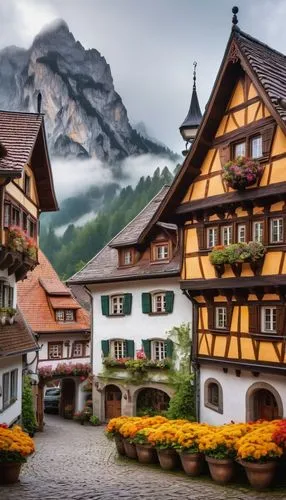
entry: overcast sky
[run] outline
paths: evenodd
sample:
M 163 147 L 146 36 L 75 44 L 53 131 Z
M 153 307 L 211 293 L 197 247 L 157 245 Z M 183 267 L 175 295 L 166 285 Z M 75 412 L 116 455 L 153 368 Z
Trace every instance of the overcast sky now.
M 11 44 L 25 47 L 29 47 L 34 37 L 45 24 L 56 18 L 63 18 L 68 24 L 75 37 L 87 48 L 97 48 L 110 64 L 116 90 L 121 96 L 126 107 L 131 122 L 143 121 L 151 133 L 174 150 L 181 151 L 183 143 L 178 130 L 187 113 L 191 96 L 193 61 L 198 61 L 198 93 L 202 111 L 205 106 L 210 92 L 230 33 L 233 1 L 226 0 L 48 0 L 0 0 L 0 48 Z M 240 11 L 238 15 L 240 28 L 286 54 L 286 32 L 285 28 L 286 8 L 286 0 L 240 0 L 238 4 Z

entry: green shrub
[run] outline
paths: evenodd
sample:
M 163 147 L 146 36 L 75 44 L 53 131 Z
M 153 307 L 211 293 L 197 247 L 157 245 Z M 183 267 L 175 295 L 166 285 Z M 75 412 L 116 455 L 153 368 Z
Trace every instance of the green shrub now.
M 169 407 L 166 414 L 167 418 L 174 419 L 187 419 L 193 421 L 195 420 L 195 402 L 194 387 L 191 382 L 193 377 L 190 374 L 189 376 L 185 375 L 182 379 L 181 383 L 177 387 L 176 394 L 170 399 Z
M 89 421 L 91 424 L 91 425 L 95 426 L 100 425 L 101 422 L 100 421 L 98 417 L 94 415 L 92 415 L 89 420 Z
M 32 391 L 31 380 L 29 376 L 25 375 L 23 378 L 23 383 L 22 406 L 22 424 L 25 431 L 32 435 L 33 435 L 37 428 L 36 418 L 35 416 Z

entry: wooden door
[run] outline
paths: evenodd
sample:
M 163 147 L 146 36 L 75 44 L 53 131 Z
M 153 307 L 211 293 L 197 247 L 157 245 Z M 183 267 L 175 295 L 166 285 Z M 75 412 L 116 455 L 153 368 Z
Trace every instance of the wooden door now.
M 122 395 L 121 390 L 117 387 L 113 385 L 108 385 L 105 390 L 105 418 L 108 420 L 112 418 L 113 418 L 121 416 L 121 403 Z
M 278 407 L 277 402 L 273 394 L 269 391 L 264 389 L 259 389 L 261 390 L 256 391 L 254 395 L 254 419 L 256 420 L 260 419 L 267 420 L 272 420 L 278 418 Z
M 73 414 L 74 413 L 75 405 L 75 381 L 72 379 L 62 379 L 61 390 L 60 412 L 60 416 L 64 416 L 65 412 L 65 408 L 68 406 L 72 408 L 72 409 L 69 413 Z

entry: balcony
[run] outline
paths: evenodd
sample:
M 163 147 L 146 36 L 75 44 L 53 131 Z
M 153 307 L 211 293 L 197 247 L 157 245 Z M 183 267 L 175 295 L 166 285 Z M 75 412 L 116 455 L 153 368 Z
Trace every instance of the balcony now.
M 2 245 L 0 248 L 0 270 L 8 269 L 8 275 L 15 274 L 16 280 L 17 281 L 24 279 L 28 271 L 33 270 L 38 263 L 38 251 L 36 241 L 33 239 L 28 237 L 22 229 L 18 227 L 12 226 L 2 232 Z

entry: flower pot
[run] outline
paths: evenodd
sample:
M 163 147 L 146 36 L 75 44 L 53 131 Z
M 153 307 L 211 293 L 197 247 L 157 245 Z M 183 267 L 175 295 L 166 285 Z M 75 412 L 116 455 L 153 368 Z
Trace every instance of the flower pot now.
M 169 448 L 165 449 L 161 449 L 157 448 L 157 452 L 161 468 L 165 470 L 171 470 L 175 469 L 178 465 L 179 463 L 178 456 L 175 449 Z
M 151 445 L 145 444 L 136 444 L 136 449 L 139 463 L 143 463 L 148 464 L 157 463 L 158 461 L 158 457 L 155 448 L 154 449 Z
M 262 490 L 266 488 L 270 485 L 273 480 L 277 464 L 278 463 L 274 461 L 270 461 L 265 463 L 254 463 L 241 460 L 239 462 L 244 468 L 246 472 L 248 480 L 252 487 L 258 490 Z
M 123 440 L 121 436 L 115 436 L 115 443 L 117 451 L 119 455 L 125 456 L 125 449 Z
M 123 440 L 125 451 L 126 456 L 132 459 L 137 459 L 137 453 L 135 444 L 131 443 L 126 439 Z
M 234 474 L 234 463 L 232 459 L 218 459 L 206 456 L 206 460 L 208 463 L 210 474 L 213 480 L 218 484 L 224 485 L 229 482 L 232 478 Z
M 203 454 L 199 453 L 188 453 L 183 451 L 179 453 L 179 455 L 181 460 L 182 466 L 186 474 L 194 477 L 200 475 L 202 471 L 204 460 Z
M 9 462 L 5 463 L 0 463 L 0 485 L 7 484 L 13 484 L 15 483 L 19 480 L 19 476 L 22 464 L 19 462 Z

